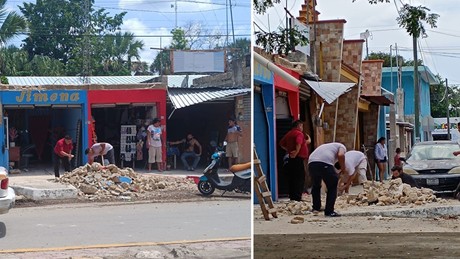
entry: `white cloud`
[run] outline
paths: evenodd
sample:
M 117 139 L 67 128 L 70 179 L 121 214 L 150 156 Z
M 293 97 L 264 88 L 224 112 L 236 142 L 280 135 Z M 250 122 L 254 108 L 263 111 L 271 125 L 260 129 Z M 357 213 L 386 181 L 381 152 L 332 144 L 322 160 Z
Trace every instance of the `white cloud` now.
M 128 9 L 149 10 L 161 12 L 171 13 L 175 13 L 175 0 L 166 1 L 166 0 L 130 0 L 119 0 L 118 6 L 121 8 Z M 219 5 L 213 4 L 211 0 L 198 0 L 200 1 L 193 2 L 177 1 L 177 6 L 178 12 L 187 12 L 204 11 L 214 9 L 218 9 L 225 8 L 225 5 Z
M 136 18 L 125 20 L 121 30 L 133 33 L 136 35 L 145 36 L 143 37 L 138 37 L 137 40 L 142 40 L 144 43 L 144 50 L 140 51 L 141 60 L 148 63 L 152 63 L 154 59 L 158 52 L 158 50 L 150 49 L 151 48 L 157 48 L 164 47 L 169 45 L 171 41 L 171 37 L 153 37 L 151 36 L 166 35 L 170 35 L 170 30 L 166 28 L 160 28 L 153 30 L 149 29 L 141 20 Z

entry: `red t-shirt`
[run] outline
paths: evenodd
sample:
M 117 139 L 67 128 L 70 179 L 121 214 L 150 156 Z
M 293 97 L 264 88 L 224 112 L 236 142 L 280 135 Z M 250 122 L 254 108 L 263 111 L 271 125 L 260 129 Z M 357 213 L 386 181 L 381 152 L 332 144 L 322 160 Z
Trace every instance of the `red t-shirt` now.
M 400 155 L 398 154 L 396 154 L 394 158 L 394 163 L 395 167 L 396 165 L 398 166 L 402 166 L 402 164 L 400 160 Z
M 58 156 L 63 157 L 60 153 L 62 151 L 66 152 L 67 153 L 71 153 L 73 147 L 72 143 L 68 144 L 65 143 L 65 139 L 63 138 L 59 140 L 58 140 L 54 148 L 54 151 Z
M 302 145 L 297 156 L 303 159 L 308 159 L 309 154 L 304 133 L 298 129 L 296 127 L 295 129 L 291 129 L 280 141 L 280 145 L 286 147 L 289 153 L 290 152 L 296 150 L 296 146 L 298 143 Z

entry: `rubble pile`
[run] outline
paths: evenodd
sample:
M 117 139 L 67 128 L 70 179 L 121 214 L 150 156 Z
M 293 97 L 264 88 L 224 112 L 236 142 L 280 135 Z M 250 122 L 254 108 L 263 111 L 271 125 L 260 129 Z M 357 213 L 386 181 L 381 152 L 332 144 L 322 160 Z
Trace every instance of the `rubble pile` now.
M 122 169 L 114 165 L 103 166 L 98 163 L 93 163 L 92 165 L 88 164 L 75 169 L 71 172 L 65 174 L 60 178 L 60 182 L 73 185 L 80 190 L 79 194 L 93 200 L 115 197 L 125 200 L 129 200 L 135 197 L 149 197 L 156 191 L 165 189 L 178 190 L 176 191 L 197 189 L 192 179 L 188 179 L 177 177 L 172 177 L 149 175 L 144 175 L 136 173 L 132 168 L 126 168 Z
M 276 204 L 278 214 L 282 214 L 290 216 L 293 215 L 305 215 L 311 213 L 312 208 L 311 206 L 311 202 L 309 201 L 290 201 L 288 202 Z
M 362 192 L 357 195 L 348 195 L 342 196 L 338 199 L 343 201 L 346 198 L 346 203 L 350 205 L 366 206 L 374 204 L 381 206 L 397 204 L 404 205 L 421 205 L 434 202 L 441 202 L 442 204 L 443 199 L 438 198 L 434 195 L 433 190 L 426 188 L 416 188 L 402 182 L 400 178 L 392 180 L 388 183 L 383 184 L 378 182 L 373 183 L 369 181 L 364 183 Z

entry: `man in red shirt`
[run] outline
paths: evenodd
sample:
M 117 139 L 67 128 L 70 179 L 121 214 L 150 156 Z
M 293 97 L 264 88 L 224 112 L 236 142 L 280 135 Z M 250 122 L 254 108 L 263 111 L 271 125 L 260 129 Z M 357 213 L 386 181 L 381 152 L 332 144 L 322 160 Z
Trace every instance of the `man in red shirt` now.
M 72 138 L 68 135 L 65 136 L 65 137 L 57 141 L 57 142 L 54 148 L 54 169 L 55 177 L 58 178 L 60 177 L 59 170 L 61 161 L 63 165 L 66 172 L 70 172 L 71 171 L 70 164 L 70 160 L 75 156 L 71 154 L 73 147 L 72 142 Z
M 295 120 L 292 125 L 292 129 L 282 138 L 280 142 L 280 147 L 287 151 L 288 159 L 287 166 L 285 167 L 287 171 L 289 190 L 289 196 L 290 200 L 301 201 L 304 185 L 305 176 L 305 172 L 304 161 L 308 159 L 309 153 L 307 145 L 311 143 L 311 139 L 308 135 L 303 133 L 303 122 L 300 120 Z

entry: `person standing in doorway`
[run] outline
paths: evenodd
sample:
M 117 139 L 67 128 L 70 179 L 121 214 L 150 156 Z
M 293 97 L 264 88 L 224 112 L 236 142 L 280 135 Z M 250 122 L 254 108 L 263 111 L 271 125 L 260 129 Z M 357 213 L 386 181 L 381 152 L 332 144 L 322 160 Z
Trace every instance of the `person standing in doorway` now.
M 387 159 L 387 148 L 385 144 L 386 137 L 382 137 L 380 138 L 379 138 L 375 146 L 375 160 L 378 168 L 379 174 L 378 172 L 379 180 L 382 184 L 385 176 Z
M 66 172 L 70 172 L 71 170 L 70 161 L 75 156 L 71 154 L 73 148 L 72 139 L 69 135 L 66 135 L 65 137 L 57 141 L 57 142 L 54 148 L 54 171 L 56 179 L 59 179 L 60 175 L 59 170 L 62 162 L 63 167 Z
M 240 127 L 237 123 L 235 119 L 229 119 L 228 124 L 227 134 L 225 138 L 226 143 L 227 141 L 226 151 L 226 155 L 228 159 L 228 168 L 229 168 L 234 164 L 238 163 L 238 138 L 242 136 L 242 131 Z
M 321 184 L 323 180 L 326 185 L 327 189 L 326 204 L 324 212 L 325 216 L 330 217 L 340 217 L 341 215 L 334 211 L 334 209 L 337 193 L 339 176 L 334 166 L 337 161 L 341 169 L 342 169 L 341 174 L 348 175 L 345 159 L 346 147 L 341 143 L 333 142 L 331 143 L 323 144 L 316 148 L 310 155 L 308 164 L 309 172 L 313 182 L 312 191 L 313 213 L 316 214 L 321 210 Z
M 158 171 L 162 172 L 164 170 L 163 166 L 162 155 L 162 128 L 160 124 L 160 119 L 156 118 L 155 118 L 152 123 L 147 129 L 147 145 L 149 150 L 148 153 L 149 154 L 148 161 L 148 170 L 151 171 L 151 166 L 153 163 L 157 163 L 158 169 Z
M 286 169 L 288 178 L 289 190 L 289 196 L 290 200 L 301 201 L 303 190 L 304 189 L 305 173 L 304 161 L 308 159 L 309 151 L 307 145 L 311 143 L 311 140 L 309 136 L 303 132 L 303 121 L 299 120 L 293 121 L 293 123 L 290 131 L 282 138 L 280 142 L 280 146 L 287 152 L 288 158 Z

